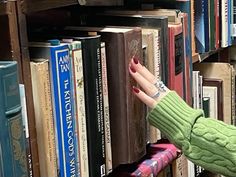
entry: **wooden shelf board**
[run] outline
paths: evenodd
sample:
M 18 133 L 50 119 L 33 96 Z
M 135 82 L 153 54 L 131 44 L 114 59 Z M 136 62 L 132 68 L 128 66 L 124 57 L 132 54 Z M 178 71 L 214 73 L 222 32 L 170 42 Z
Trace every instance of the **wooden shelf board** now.
M 47 10 L 51 9 L 56 8 L 67 6 L 78 4 L 78 0 L 23 0 L 22 7 L 22 12 L 26 14 L 27 14 L 39 11 Z
M 219 52 L 220 49 L 216 49 L 218 50 L 211 51 L 201 54 L 196 53 L 196 54 L 192 56 L 192 61 L 193 63 L 200 62 L 201 62 L 210 56 L 218 52 Z

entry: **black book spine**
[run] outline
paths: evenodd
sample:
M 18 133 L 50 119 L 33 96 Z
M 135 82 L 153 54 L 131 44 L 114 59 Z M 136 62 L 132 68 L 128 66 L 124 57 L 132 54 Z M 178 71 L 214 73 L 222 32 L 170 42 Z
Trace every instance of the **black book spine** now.
M 81 38 L 82 48 L 83 63 L 84 73 L 85 97 L 86 116 L 87 130 L 88 142 L 89 164 L 89 170 L 90 176 L 95 177 L 100 177 L 105 176 L 105 142 L 103 111 L 102 83 L 101 71 L 100 48 L 100 35 L 99 37 Z

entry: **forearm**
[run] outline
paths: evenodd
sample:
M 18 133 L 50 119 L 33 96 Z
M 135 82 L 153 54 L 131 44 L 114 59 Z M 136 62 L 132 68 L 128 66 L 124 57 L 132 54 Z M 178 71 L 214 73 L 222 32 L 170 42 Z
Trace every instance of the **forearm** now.
M 213 119 L 200 117 L 196 122 L 193 127 L 190 139 L 189 147 L 184 147 L 183 151 L 188 158 L 195 163 L 217 173 L 221 173 L 224 172 L 224 175 L 229 176 L 236 177 L 236 128 L 232 126 L 227 125 L 220 121 Z
M 236 176 L 236 128 L 233 126 L 227 125 L 217 120 L 203 117 L 203 112 L 200 110 L 195 110 L 190 107 L 180 98 L 173 92 L 164 97 L 161 101 L 149 114 L 149 121 L 155 126 L 161 130 L 168 138 L 171 142 L 181 149 L 188 159 L 195 163 L 213 172 L 220 173 L 227 176 Z

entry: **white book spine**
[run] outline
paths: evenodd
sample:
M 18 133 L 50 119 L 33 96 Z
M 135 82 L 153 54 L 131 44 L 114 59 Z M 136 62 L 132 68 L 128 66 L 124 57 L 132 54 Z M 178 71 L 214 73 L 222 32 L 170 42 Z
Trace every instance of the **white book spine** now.
M 74 81 L 75 86 L 74 87 L 76 103 L 76 124 L 78 136 L 79 152 L 79 160 L 80 176 L 87 177 L 89 177 L 89 170 L 88 157 L 87 130 L 86 122 L 85 101 L 84 85 L 83 74 L 83 68 L 82 53 L 81 49 L 77 50 L 73 50 L 72 54 L 73 60 Z
M 154 49 L 153 47 L 154 51 L 154 75 L 157 79 L 161 80 L 161 73 L 160 75 L 161 71 L 160 69 L 161 65 L 161 60 L 160 56 L 161 58 L 160 51 L 160 31 L 155 31 L 154 34 L 154 39 L 153 43 Z
M 229 42 L 228 39 L 228 19 L 229 21 L 228 12 L 228 0 L 222 0 L 221 3 L 221 23 L 222 21 L 221 30 L 221 47 L 227 47 Z
M 103 92 L 104 108 L 104 117 L 105 135 L 105 142 L 106 160 L 106 174 L 108 174 L 112 172 L 112 157 L 111 144 L 111 140 L 110 123 L 109 104 L 108 90 L 107 73 L 106 56 L 105 43 L 101 43 L 101 55 L 102 73 Z

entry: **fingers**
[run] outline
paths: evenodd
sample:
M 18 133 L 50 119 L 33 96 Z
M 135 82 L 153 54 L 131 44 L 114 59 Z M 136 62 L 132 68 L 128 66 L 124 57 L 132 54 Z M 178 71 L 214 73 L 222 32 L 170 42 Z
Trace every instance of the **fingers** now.
M 137 87 L 133 87 L 133 93 L 144 103 L 148 106 L 148 107 L 153 108 L 155 107 L 157 103 L 156 100 L 155 100 L 146 94 L 138 88 Z
M 137 72 L 135 68 L 131 65 L 129 68 L 129 71 L 132 76 L 143 89 L 147 94 L 148 95 L 152 97 L 154 96 L 156 97 L 160 96 L 158 94 L 159 92 L 155 85 L 145 78 L 138 72 Z
M 150 82 L 150 83 L 155 84 L 157 80 L 153 74 L 144 66 L 141 64 L 140 64 L 139 60 L 135 57 L 133 57 L 130 63 L 131 66 L 145 78 Z

